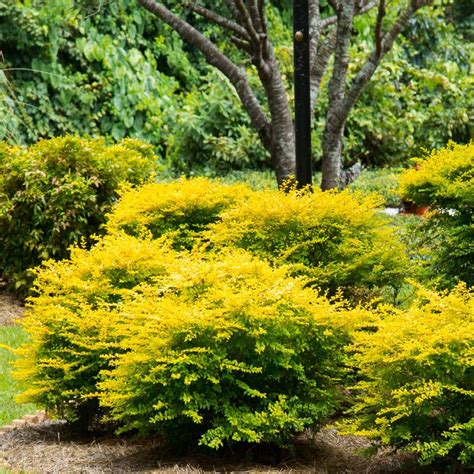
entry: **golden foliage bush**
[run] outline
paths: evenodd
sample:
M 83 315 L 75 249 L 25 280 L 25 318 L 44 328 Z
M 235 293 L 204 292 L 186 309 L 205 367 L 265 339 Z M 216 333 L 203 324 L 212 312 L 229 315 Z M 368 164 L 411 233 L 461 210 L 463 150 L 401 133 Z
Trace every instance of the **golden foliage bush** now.
M 471 208 L 471 213 L 474 206 L 474 141 L 466 145 L 458 145 L 451 142 L 446 148 L 433 152 L 425 158 L 417 159 L 415 168 L 409 169 L 401 175 L 399 183 L 401 196 L 414 202 L 419 205 L 430 206 L 440 209 L 450 208 L 460 211 L 464 208 Z
M 349 327 L 367 319 L 365 310 L 346 310 L 342 304 L 333 304 L 305 285 L 305 281 L 288 277 L 284 268 L 274 268 L 242 251 L 231 251 L 219 254 L 192 252 L 176 253 L 162 240 L 144 240 L 121 233 L 106 238 L 91 250 L 74 249 L 69 261 L 49 262 L 37 272 L 36 295 L 30 299 L 28 312 L 22 323 L 31 340 L 19 349 L 16 376 L 28 382 L 28 388 L 21 396 L 21 401 L 32 401 L 69 420 L 80 420 L 87 424 L 105 415 L 123 430 L 158 431 L 173 438 L 184 432 L 195 435 L 201 443 L 216 448 L 226 442 L 238 441 L 286 443 L 294 433 L 322 421 L 333 412 L 338 403 L 337 386 L 341 377 L 344 354 L 341 348 L 348 340 Z
M 285 193 L 269 190 L 253 193 L 249 198 L 221 214 L 221 220 L 211 227 L 205 236 L 217 246 L 233 246 L 244 249 L 261 258 L 266 259 L 275 265 L 287 265 L 294 274 L 307 276 L 312 280 L 312 284 L 334 294 L 338 288 L 344 288 L 346 296 L 362 288 L 368 291 L 386 285 L 400 284 L 407 262 L 402 245 L 398 242 L 388 220 L 376 209 L 381 200 L 374 195 L 365 196 L 344 192 L 322 192 L 317 190 L 302 195 L 295 191 Z
M 420 461 L 427 464 L 437 461 L 448 463 L 461 463 L 465 466 L 474 466 L 474 368 L 473 361 L 474 339 L 474 294 L 462 286 L 458 286 L 453 292 L 441 294 L 426 290 L 420 290 L 418 299 L 409 310 L 404 312 L 393 309 L 379 320 L 377 332 L 358 331 L 354 333 L 354 364 L 358 369 L 361 380 L 355 388 L 357 392 L 355 404 L 351 410 L 352 417 L 345 426 L 347 432 L 368 436 L 385 444 L 414 451 L 420 455 Z
M 422 227 L 422 232 L 433 236 L 430 242 L 431 256 L 429 268 L 430 276 L 444 287 L 454 287 L 461 279 L 471 287 L 474 283 L 474 273 L 472 269 L 474 265 L 474 142 L 467 145 L 458 145 L 451 143 L 444 149 L 433 152 L 425 158 L 417 160 L 415 169 L 407 170 L 400 178 L 400 193 L 403 199 L 411 201 L 422 206 L 430 206 L 432 212 Z
M 126 190 L 117 205 L 109 216 L 107 226 L 108 232 L 124 231 L 129 234 L 137 236 L 149 233 L 155 238 L 165 235 L 172 239 L 175 248 L 191 248 L 204 230 L 212 223 L 217 221 L 222 211 L 239 201 L 245 199 L 251 192 L 246 186 L 238 184 L 228 185 L 203 178 L 183 179 L 177 181 L 165 183 L 151 183 L 138 189 Z

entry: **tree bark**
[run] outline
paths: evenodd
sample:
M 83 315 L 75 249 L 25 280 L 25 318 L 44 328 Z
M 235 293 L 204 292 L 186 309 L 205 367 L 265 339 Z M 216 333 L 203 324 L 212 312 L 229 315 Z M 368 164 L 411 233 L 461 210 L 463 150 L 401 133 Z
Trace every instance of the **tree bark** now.
M 396 38 L 409 20 L 419 8 L 431 4 L 435 0 L 410 0 L 406 8 L 398 16 L 388 31 L 384 32 L 383 24 L 386 13 L 386 0 L 327 0 L 337 15 L 321 20 L 319 0 L 309 0 L 311 14 L 310 23 L 311 38 L 310 47 L 311 61 L 311 106 L 314 111 L 324 73 L 334 52 L 334 65 L 328 87 L 328 106 L 323 137 L 323 166 L 322 189 L 338 188 L 341 184 L 341 170 L 343 147 L 343 134 L 347 119 L 365 86 L 371 78 L 383 57 L 391 48 Z M 227 13 L 232 19 L 199 5 L 193 0 L 188 0 L 187 6 L 196 13 L 229 32 L 233 43 L 247 55 L 256 68 L 267 99 L 270 118 L 266 115 L 262 106 L 249 83 L 244 67 L 239 67 L 208 38 L 157 0 L 136 0 L 146 9 L 173 28 L 184 41 L 196 48 L 203 54 L 209 64 L 220 70 L 229 80 L 235 89 L 263 145 L 270 153 L 279 186 L 296 174 L 294 124 L 278 62 L 275 57 L 273 45 L 267 35 L 264 0 L 224 0 L 228 8 Z M 375 47 L 353 79 L 350 85 L 346 87 L 348 80 L 349 50 L 352 34 L 354 16 L 364 14 L 378 4 L 378 12 L 374 28 Z
M 342 143 L 344 123 L 338 120 L 337 114 L 344 97 L 345 87 L 349 62 L 349 51 L 352 34 L 353 21 L 355 9 L 355 0 L 341 0 L 338 5 L 336 39 L 334 65 L 330 81 L 328 87 L 328 108 L 326 118 L 326 123 L 323 135 L 322 178 L 321 188 L 325 190 L 339 187 L 342 161 Z
M 296 174 L 295 137 L 293 119 L 287 95 L 281 75 L 279 65 L 275 56 L 273 45 L 267 40 L 265 40 L 264 51 L 265 49 L 265 64 L 263 68 L 261 65 L 256 64 L 260 79 L 264 87 L 269 106 L 270 113 L 272 120 L 272 142 L 271 153 L 279 187 L 280 187 L 287 181 L 294 178 Z

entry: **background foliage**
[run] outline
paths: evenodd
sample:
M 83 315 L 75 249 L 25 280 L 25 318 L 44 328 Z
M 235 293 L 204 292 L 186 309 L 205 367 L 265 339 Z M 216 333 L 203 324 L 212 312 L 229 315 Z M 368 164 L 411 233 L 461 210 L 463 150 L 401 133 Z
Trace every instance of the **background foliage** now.
M 260 144 L 231 86 L 195 52 L 190 50 L 176 35 L 137 6 L 134 0 L 118 0 L 114 2 L 61 0 L 55 2 L 8 0 L 0 5 L 0 36 L 2 73 L 0 77 L 0 107 L 3 112 L 0 133 L 4 138 L 22 143 L 34 143 L 38 138 L 69 133 L 104 135 L 116 140 L 131 136 L 149 141 L 162 154 L 166 156 L 173 169 L 187 174 L 199 167 L 222 172 L 231 169 L 268 167 L 268 157 Z M 472 60 L 472 32 L 467 21 L 469 6 L 457 0 L 451 6 L 445 5 L 426 11 L 413 20 L 400 41 L 381 66 L 349 119 L 345 143 L 347 160 L 375 164 L 402 162 L 422 149 L 442 146 L 451 138 L 466 142 L 472 130 L 472 105 L 468 98 L 474 84 L 469 65 Z M 292 53 L 290 29 L 290 2 L 275 0 L 268 8 L 271 32 L 290 94 L 292 77 Z M 370 25 L 374 18 L 369 15 L 357 20 L 352 68 L 356 67 L 371 45 Z M 193 22 L 198 24 L 232 56 L 237 55 L 227 38 L 214 28 L 194 18 Z M 324 94 L 316 114 L 314 140 L 316 161 L 320 150 L 319 136 L 326 100 Z M 185 9 L 180 12 L 190 19 L 191 13 Z

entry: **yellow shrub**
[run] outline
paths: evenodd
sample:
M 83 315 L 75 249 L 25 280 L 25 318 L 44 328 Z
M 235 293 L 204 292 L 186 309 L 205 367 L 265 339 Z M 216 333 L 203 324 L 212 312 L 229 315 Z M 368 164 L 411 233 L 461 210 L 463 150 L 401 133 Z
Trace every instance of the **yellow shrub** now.
M 285 193 L 269 190 L 254 193 L 246 200 L 223 212 L 220 221 L 210 227 L 205 236 L 217 246 L 235 246 L 246 250 L 277 265 L 289 265 L 293 273 L 308 276 L 314 285 L 334 293 L 338 287 L 345 288 L 347 294 L 351 294 L 351 289 L 361 288 L 370 289 L 400 282 L 406 263 L 403 247 L 397 241 L 388 221 L 377 209 L 379 198 L 374 196 L 363 197 L 346 192 L 327 192 L 315 191 L 310 194 L 299 195 L 296 191 Z
M 452 287 L 461 280 L 470 286 L 474 285 L 474 273 L 472 269 L 474 262 L 474 142 L 467 145 L 457 145 L 452 143 L 444 149 L 434 152 L 426 158 L 417 161 L 417 168 L 406 171 L 400 178 L 400 192 L 403 198 L 424 206 L 430 206 L 433 211 L 425 222 L 422 229 L 425 234 L 430 233 L 431 237 L 429 246 L 431 250 L 430 271 L 431 278 L 437 278 L 443 287 Z
M 149 184 L 137 189 L 124 192 L 119 202 L 109 217 L 107 228 L 110 233 L 122 230 L 132 235 L 142 235 L 150 231 L 155 238 L 166 234 L 173 238 L 175 248 L 191 248 L 196 237 L 212 223 L 217 221 L 221 212 L 236 202 L 246 198 L 251 192 L 248 187 L 241 185 L 226 185 L 203 178 L 183 179 L 168 183 Z
M 445 148 L 438 151 L 434 151 L 425 158 L 416 160 L 416 168 L 408 170 L 400 176 L 400 193 L 403 198 L 410 200 L 419 205 L 430 206 L 443 209 L 449 208 L 459 210 L 468 207 L 472 210 L 474 206 L 474 142 L 467 145 L 458 145 L 452 142 Z
M 342 303 L 332 304 L 300 280 L 287 277 L 285 268 L 274 268 L 242 251 L 176 253 L 161 240 L 143 240 L 123 234 L 115 234 L 106 238 L 90 251 L 74 249 L 69 261 L 51 262 L 37 271 L 36 296 L 29 300 L 29 308 L 22 323 L 31 340 L 20 348 L 16 375 L 27 382 L 29 387 L 21 396 L 21 401 L 31 401 L 68 420 L 80 420 L 87 424 L 101 419 L 104 414 L 123 430 L 138 428 L 142 431 L 160 431 L 172 439 L 182 433 L 194 435 L 204 444 L 213 447 L 232 441 L 273 442 L 286 443 L 293 433 L 320 422 L 333 412 L 338 403 L 337 385 L 342 373 L 344 354 L 342 347 L 348 340 L 349 329 L 368 319 L 363 310 L 347 311 Z
M 406 312 L 391 310 L 390 314 L 380 320 L 377 332 L 355 332 L 354 361 L 360 371 L 361 381 L 356 387 L 358 391 L 355 405 L 351 411 L 353 417 L 349 422 L 349 432 L 365 435 L 396 447 L 404 447 L 420 454 L 420 459 L 424 464 L 439 460 L 446 462 L 459 461 L 467 466 L 474 466 L 474 385 L 473 357 L 474 345 L 474 294 L 461 286 L 449 294 L 439 294 L 425 290 L 420 291 L 419 300 Z
M 97 400 L 88 400 L 87 395 L 94 392 L 98 374 L 119 349 L 113 329 L 117 324 L 117 311 L 124 301 L 136 297 L 141 285 L 151 282 L 160 275 L 167 274 L 180 266 L 176 254 L 160 240 L 141 240 L 125 235 L 116 235 L 104 239 L 89 251 L 77 248 L 72 249 L 70 260 L 46 262 L 42 268 L 36 270 L 35 295 L 29 299 L 28 309 L 22 323 L 31 340 L 20 349 L 21 358 L 18 362 L 18 376 L 27 382 L 28 389 L 20 397 L 21 401 L 32 400 L 65 418 L 71 420 L 83 417 L 97 417 Z

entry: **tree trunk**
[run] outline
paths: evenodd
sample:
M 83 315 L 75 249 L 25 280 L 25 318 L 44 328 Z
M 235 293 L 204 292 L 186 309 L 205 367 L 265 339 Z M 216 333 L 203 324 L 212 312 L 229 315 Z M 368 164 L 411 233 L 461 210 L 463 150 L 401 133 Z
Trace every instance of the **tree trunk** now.
M 340 187 L 341 182 L 342 160 L 342 144 L 343 130 L 332 130 L 330 127 L 326 126 L 323 136 L 322 176 L 321 190 L 327 190 Z
M 295 136 L 293 119 L 287 95 L 281 75 L 279 65 L 276 58 L 272 44 L 267 40 L 265 46 L 267 57 L 264 67 L 257 65 L 257 69 L 267 97 L 271 119 L 271 155 L 279 188 L 288 180 L 294 180 L 296 175 Z

